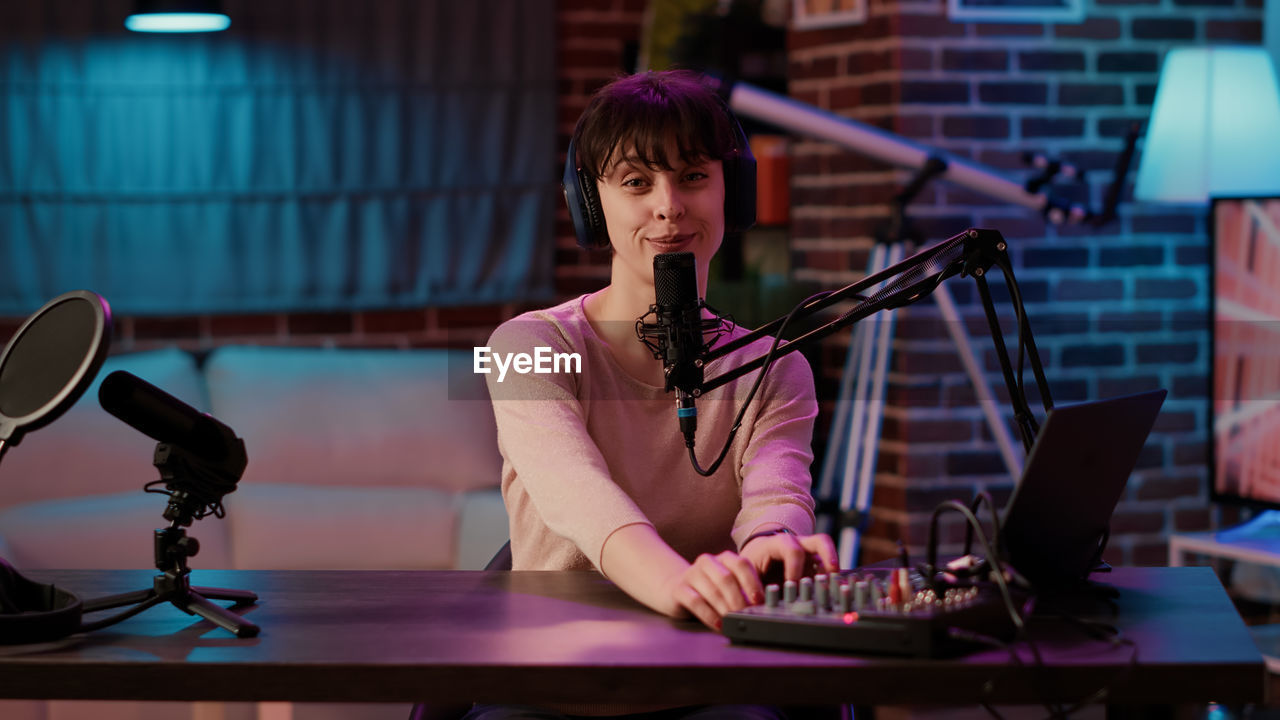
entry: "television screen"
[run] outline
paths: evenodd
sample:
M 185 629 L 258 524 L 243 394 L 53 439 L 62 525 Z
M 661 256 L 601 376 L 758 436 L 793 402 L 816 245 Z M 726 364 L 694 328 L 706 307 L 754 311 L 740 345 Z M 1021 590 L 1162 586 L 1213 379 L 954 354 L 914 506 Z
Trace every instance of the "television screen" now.
M 1215 500 L 1239 501 L 1259 507 L 1280 508 L 1280 198 L 1218 198 L 1213 201 L 1211 214 L 1213 351 L 1211 402 L 1212 444 L 1211 494 Z

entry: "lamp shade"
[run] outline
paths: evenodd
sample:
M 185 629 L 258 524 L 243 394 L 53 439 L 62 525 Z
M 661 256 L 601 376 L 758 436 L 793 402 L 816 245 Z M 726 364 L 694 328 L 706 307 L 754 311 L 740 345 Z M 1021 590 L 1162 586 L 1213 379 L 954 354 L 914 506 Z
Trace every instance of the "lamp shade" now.
M 1273 62 L 1264 47 L 1189 47 L 1169 51 L 1161 72 L 1137 177 L 1135 196 L 1140 201 L 1205 203 L 1210 197 L 1280 194 L 1280 96 Z

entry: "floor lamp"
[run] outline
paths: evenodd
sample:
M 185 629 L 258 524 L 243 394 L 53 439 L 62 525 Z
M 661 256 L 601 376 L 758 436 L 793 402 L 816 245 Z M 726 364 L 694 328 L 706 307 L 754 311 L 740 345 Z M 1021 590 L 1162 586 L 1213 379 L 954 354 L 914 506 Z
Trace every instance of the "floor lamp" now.
M 1164 60 L 1135 188 L 1135 198 L 1141 202 L 1189 204 L 1202 207 L 1213 198 L 1280 196 L 1280 88 L 1272 58 L 1265 48 L 1254 46 L 1180 48 L 1171 50 Z M 1217 543 L 1272 546 L 1280 532 L 1280 513 L 1264 510 L 1246 524 L 1215 533 Z M 1272 671 L 1280 667 L 1280 625 L 1262 625 L 1250 628 Z M 1216 417 L 1210 440 L 1245 430 L 1247 423 L 1229 415 Z M 1260 588 L 1269 585 L 1259 574 L 1266 571 L 1247 564 L 1241 567 L 1245 575 L 1254 575 Z M 1244 578 L 1243 585 L 1255 584 Z
M 1280 88 L 1270 54 L 1260 46 L 1174 48 L 1165 57 L 1137 177 L 1134 197 L 1140 202 L 1189 204 L 1202 207 L 1212 199 L 1280 194 Z M 1267 526 L 1280 525 L 1280 512 L 1263 512 L 1248 525 L 1227 532 L 1244 536 Z

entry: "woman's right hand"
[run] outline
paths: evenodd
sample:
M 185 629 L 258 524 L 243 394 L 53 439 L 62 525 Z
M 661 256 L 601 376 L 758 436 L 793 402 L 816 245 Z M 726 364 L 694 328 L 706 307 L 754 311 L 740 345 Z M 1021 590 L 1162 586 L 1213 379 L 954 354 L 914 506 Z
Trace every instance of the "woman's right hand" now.
M 715 555 L 705 554 L 698 556 L 688 568 L 671 579 L 669 592 L 675 603 L 708 627 L 717 631 L 721 629 L 723 616 L 727 613 L 740 610 L 749 605 L 762 603 L 764 598 L 763 586 L 752 562 L 734 551 L 725 551 Z
M 763 602 L 763 587 L 758 573 L 749 558 L 732 551 L 699 555 L 691 564 L 666 544 L 650 524 L 632 524 L 618 529 L 606 540 L 602 550 L 601 571 L 625 592 L 647 606 L 669 617 L 686 617 L 691 615 L 711 629 L 720 631 L 724 614 Z

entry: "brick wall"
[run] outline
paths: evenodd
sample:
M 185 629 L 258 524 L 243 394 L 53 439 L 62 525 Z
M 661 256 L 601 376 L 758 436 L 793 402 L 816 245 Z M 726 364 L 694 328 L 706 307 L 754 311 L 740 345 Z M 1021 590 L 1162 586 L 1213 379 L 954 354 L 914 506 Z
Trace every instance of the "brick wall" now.
M 560 92 L 558 126 L 556 177 L 562 176 L 564 154 L 577 120 L 593 92 L 625 70 L 634 67 L 634 57 L 640 40 L 642 21 L 648 0 L 560 0 L 558 29 Z M 577 247 L 573 229 L 566 210 L 560 206 L 557 216 L 556 289 L 560 297 L 567 298 L 596 290 L 607 284 L 609 276 L 609 255 L 605 252 L 585 252 Z
M 1064 159 L 1085 171 L 1086 183 L 1059 188 L 1063 196 L 1099 206 L 1128 125 L 1146 121 L 1164 52 L 1178 45 L 1260 41 L 1262 4 L 1254 0 L 1095 0 L 1081 24 L 985 24 L 950 22 L 944 3 L 873 0 L 865 25 L 789 33 L 790 93 L 796 98 L 981 163 L 1019 182 L 1031 176 L 1022 159 L 1026 151 Z M 1116 514 L 1108 559 L 1123 564 L 1163 564 L 1168 531 L 1206 529 L 1219 520 L 1205 493 L 1209 350 L 1207 328 L 1208 254 L 1207 210 L 1199 207 L 1123 204 L 1118 221 L 1101 228 L 1050 225 L 1029 210 L 1002 204 L 955 185 L 931 184 L 910 213 L 930 245 L 970 226 L 999 229 L 1006 238 L 1057 404 L 1159 387 L 1171 390 L 1161 419 Z M 1002 505 L 1012 486 L 935 308 L 927 301 L 904 312 L 897 332 L 871 524 L 865 546 L 868 560 L 891 555 L 898 537 L 917 553 L 925 547 L 929 514 L 939 500 L 988 489 Z M 861 276 L 876 232 L 889 215 L 888 200 L 910 173 L 821 142 L 805 141 L 794 146 L 792 246 L 797 277 L 839 287 Z M 958 278 L 948 281 L 997 396 L 1006 397 L 972 282 Z M 950 549 L 957 549 L 963 522 L 955 515 L 944 526 Z M 832 398 L 840 362 L 829 362 L 823 386 Z M 844 353 L 839 340 L 826 349 L 833 361 Z

